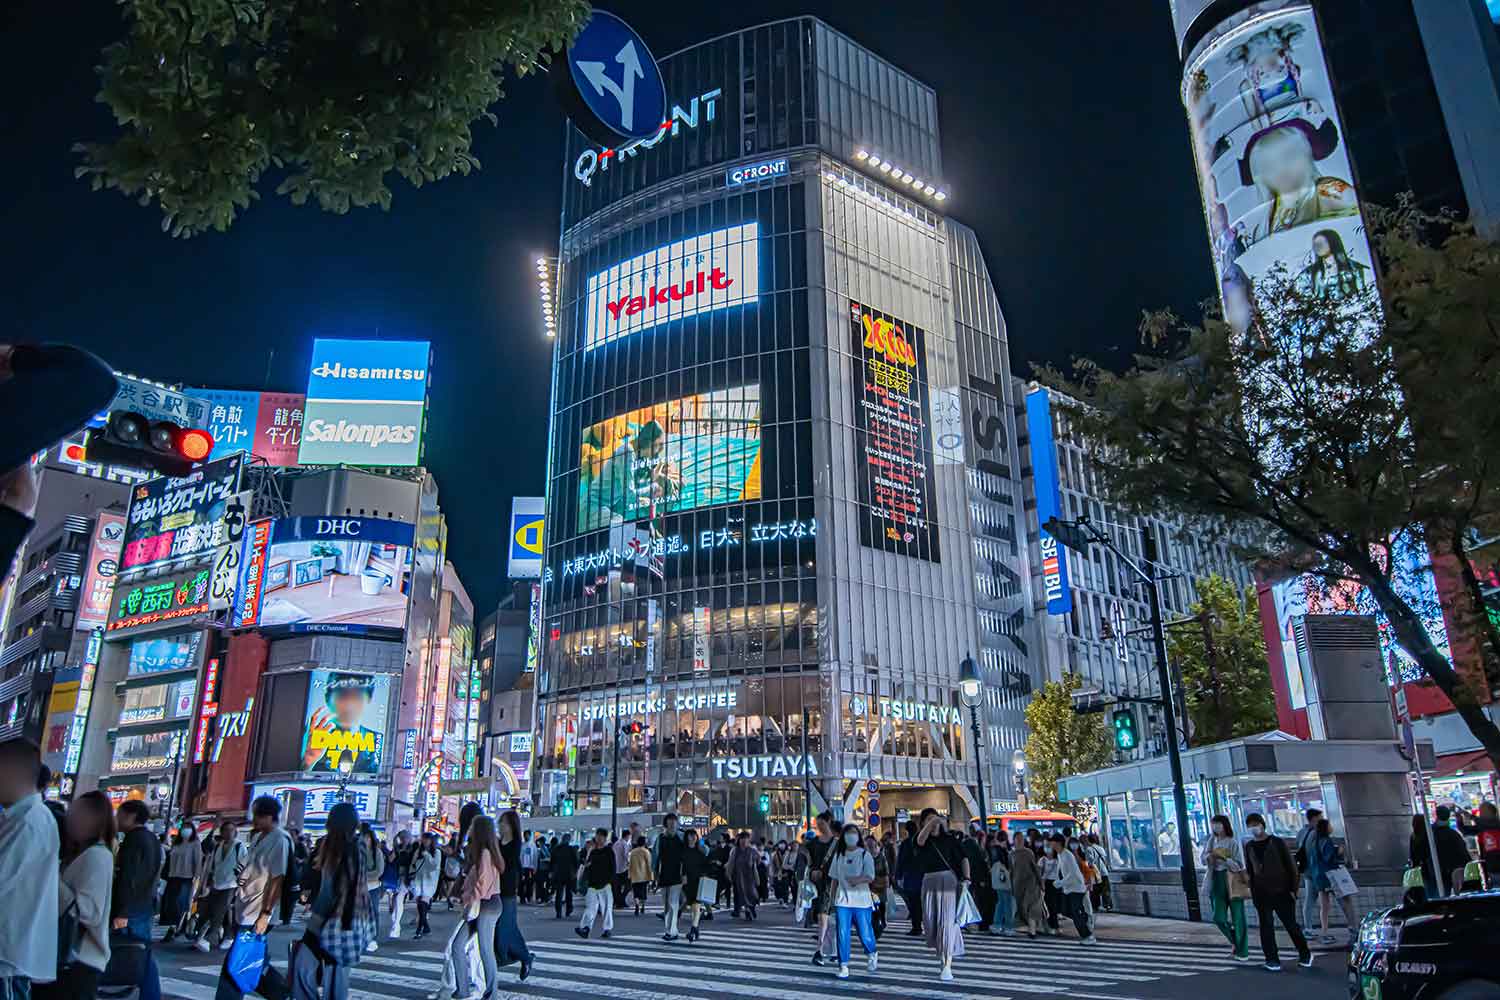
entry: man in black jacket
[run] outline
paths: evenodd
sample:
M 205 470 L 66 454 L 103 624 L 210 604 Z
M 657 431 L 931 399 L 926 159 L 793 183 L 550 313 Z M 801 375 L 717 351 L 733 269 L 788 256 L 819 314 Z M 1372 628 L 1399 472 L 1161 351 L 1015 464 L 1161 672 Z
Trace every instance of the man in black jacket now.
M 1472 860 L 1462 835 L 1450 825 L 1451 811 L 1447 805 L 1435 808 L 1436 821 L 1432 826 L 1444 895 L 1453 895 L 1455 882 L 1462 886 L 1465 866 Z
M 145 957 L 137 984 L 142 1000 L 161 997 L 159 972 L 151 948 L 155 886 L 164 861 L 164 855 L 159 840 L 148 828 L 149 810 L 140 800 L 126 800 L 116 810 L 117 826 L 124 836 L 115 858 L 115 872 L 111 897 L 111 929 L 144 946 Z
M 1267 971 L 1281 971 L 1273 915 L 1281 920 L 1299 954 L 1299 963 L 1303 968 L 1311 967 L 1313 959 L 1304 935 L 1297 922 L 1295 896 L 1299 878 L 1298 869 L 1290 850 L 1282 838 L 1268 835 L 1262 814 L 1250 813 L 1244 819 L 1252 837 L 1245 846 L 1246 867 L 1249 875 L 1252 901 L 1258 916 L 1260 938 Z
M 683 839 L 677 828 L 679 818 L 674 814 L 668 814 L 664 819 L 664 831 L 658 838 L 655 845 L 654 869 L 657 877 L 657 884 L 663 891 L 665 927 L 662 937 L 666 942 L 678 939 L 678 919 L 683 897 L 683 853 L 685 849 Z
M 608 840 L 609 830 L 598 828 L 584 861 L 584 877 L 588 889 L 581 921 L 575 932 L 585 940 L 589 936 L 596 914 L 602 914 L 602 938 L 611 938 L 613 923 L 612 885 L 615 874 L 615 857 Z
M 566 915 L 570 918 L 573 911 L 573 893 L 579 865 L 577 849 L 571 844 L 571 834 L 564 833 L 560 843 L 551 851 L 551 866 L 554 890 L 554 903 L 556 919 L 562 919 L 566 908 Z

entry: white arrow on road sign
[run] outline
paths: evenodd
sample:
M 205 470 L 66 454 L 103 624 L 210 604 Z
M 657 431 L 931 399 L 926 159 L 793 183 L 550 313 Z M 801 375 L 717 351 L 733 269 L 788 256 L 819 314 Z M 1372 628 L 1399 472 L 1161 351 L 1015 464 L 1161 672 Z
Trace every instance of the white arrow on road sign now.
M 614 97 L 621 109 L 621 125 L 624 132 L 631 132 L 633 124 L 635 80 L 645 75 L 635 48 L 635 44 L 633 40 L 626 42 L 614 59 L 623 67 L 622 84 L 617 84 L 607 75 L 605 63 L 597 61 L 579 62 L 578 67 L 601 96 L 608 93 Z

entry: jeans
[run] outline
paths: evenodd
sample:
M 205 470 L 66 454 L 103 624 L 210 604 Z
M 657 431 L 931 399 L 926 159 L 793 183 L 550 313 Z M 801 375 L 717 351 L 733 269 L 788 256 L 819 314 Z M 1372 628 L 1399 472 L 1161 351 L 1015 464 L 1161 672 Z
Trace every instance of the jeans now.
M 1318 891 L 1312 878 L 1304 874 L 1302 880 L 1300 925 L 1304 928 L 1312 928 L 1318 925 Z
M 481 902 L 477 920 L 477 934 L 481 961 L 487 991 L 494 992 L 497 971 L 495 931 L 502 912 L 502 900 L 496 896 Z M 467 991 L 459 991 L 458 996 L 466 995 Z
M 1212 902 L 1214 923 L 1230 942 L 1236 955 L 1242 957 L 1248 955 L 1247 927 L 1243 899 L 1231 899 L 1229 893 L 1229 872 L 1217 869 L 1212 874 Z
M 531 961 L 532 954 L 519 927 L 518 918 L 519 899 L 515 896 L 503 897 L 498 898 L 501 903 L 499 921 L 495 928 L 493 937 L 498 965 L 503 967 L 515 962 L 527 963 Z
M 679 884 L 662 887 L 664 904 L 665 924 L 664 933 L 675 937 L 678 933 L 678 918 L 682 903 L 683 886 Z
M 161 1000 L 160 976 L 151 945 L 152 938 L 153 916 L 152 910 L 148 907 L 144 909 L 128 915 L 127 936 L 146 942 L 146 955 L 143 975 L 139 987 L 139 1000 Z
M 299 945 L 294 946 L 288 970 L 290 996 L 297 998 L 320 998 L 324 1000 L 348 1000 L 350 969 L 333 963 L 321 964 L 309 948 Z
M 0 1000 L 31 1000 L 31 982 L 29 978 L 24 976 L 7 976 L 0 978 Z
M 1008 931 L 1011 925 L 1011 915 L 1014 908 L 1014 895 L 1009 889 L 995 891 L 996 899 L 992 927 L 1003 932 Z
M 554 902 L 556 917 L 561 918 L 564 914 L 564 908 L 566 904 L 566 915 L 571 916 L 573 909 L 573 902 L 574 884 L 571 880 L 559 878 L 554 883 L 555 898 Z
M 416 904 L 417 914 L 416 934 L 431 934 L 429 919 L 431 901 L 424 898 L 419 897 Z
M 1279 951 L 1272 914 L 1281 921 L 1298 952 L 1299 959 L 1306 960 L 1311 953 L 1302 930 L 1297 924 L 1295 900 L 1289 892 L 1273 896 L 1257 896 L 1252 899 L 1258 917 L 1260 942 L 1266 963 L 1279 963 Z
M 393 939 L 399 936 L 407 891 L 406 886 L 400 886 L 390 894 L 391 902 L 391 916 L 388 937 Z
M 591 930 L 597 913 L 603 915 L 603 931 L 608 932 L 613 930 L 613 906 L 612 887 L 598 888 L 590 887 L 587 893 L 583 913 L 579 926 L 586 931 Z
M 874 956 L 877 952 L 877 944 L 873 930 L 871 909 L 838 906 L 836 910 L 838 952 L 840 965 L 848 965 L 850 960 L 851 942 L 851 923 L 857 925 L 862 945 L 867 955 Z
M 288 984 L 271 960 L 268 949 L 267 962 L 263 969 L 259 983 L 254 991 L 269 1000 L 284 1000 L 289 996 Z M 245 995 L 234 982 L 228 971 L 229 958 L 233 953 L 232 949 L 225 953 L 225 961 L 219 978 L 214 1000 L 241 1000 Z M 254 930 L 253 925 L 241 925 L 236 932 L 236 936 L 241 932 Z M 146 1000 L 144 993 L 141 1000 Z
M 447 962 L 442 979 L 442 985 L 449 985 L 448 967 L 452 970 L 452 988 L 455 996 L 466 996 L 474 991 L 473 976 L 468 951 L 470 942 L 478 939 L 481 964 L 485 961 L 484 936 L 480 936 L 470 929 L 467 921 L 459 920 L 447 944 Z M 493 941 L 490 935 L 490 950 L 489 961 L 493 962 Z M 483 915 L 484 904 L 481 904 L 481 919 Z M 494 915 L 498 919 L 498 909 Z M 493 928 L 493 921 L 488 927 Z M 486 988 L 490 987 L 487 980 Z

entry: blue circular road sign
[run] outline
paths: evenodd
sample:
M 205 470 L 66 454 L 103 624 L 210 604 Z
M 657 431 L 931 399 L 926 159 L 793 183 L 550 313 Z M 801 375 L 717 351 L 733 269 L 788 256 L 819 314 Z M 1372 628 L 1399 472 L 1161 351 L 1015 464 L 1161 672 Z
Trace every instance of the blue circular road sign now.
M 606 145 L 654 136 L 660 130 L 667 113 L 665 88 L 659 68 L 644 41 L 628 24 L 615 15 L 595 8 L 591 18 L 567 51 L 567 80 L 562 82 L 563 96 L 575 125 L 586 135 Z

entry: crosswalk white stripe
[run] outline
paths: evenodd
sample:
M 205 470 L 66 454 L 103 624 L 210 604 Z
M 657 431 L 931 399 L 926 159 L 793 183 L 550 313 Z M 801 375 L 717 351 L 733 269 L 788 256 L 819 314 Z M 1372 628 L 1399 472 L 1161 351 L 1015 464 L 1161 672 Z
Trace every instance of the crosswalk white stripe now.
M 1177 960 L 1212 964 L 1216 968 L 1233 962 L 1212 946 L 1161 946 L 1145 942 L 1123 941 L 1109 941 L 1101 938 L 1099 946 L 1094 946 L 1097 952 L 1117 954 L 1126 957 Z M 1034 951 L 1047 948 L 1073 947 L 1077 941 L 1071 937 L 1049 937 L 1033 940 L 1019 936 L 1003 937 L 986 934 L 980 935 L 965 935 L 966 948 L 971 947 L 977 949 Z M 810 942 L 814 939 L 813 931 L 796 927 L 768 927 L 757 929 L 756 933 L 787 937 L 799 937 Z M 894 937 L 888 931 L 883 940 L 924 948 L 920 938 L 912 937 L 903 933 Z
M 1024 959 L 1033 962 L 1042 957 L 1070 964 L 1074 962 L 1101 963 L 1124 970 L 1141 969 L 1160 974 L 1189 975 L 1232 968 L 1237 963 L 1226 957 L 1203 956 L 1190 958 L 1144 955 L 1130 950 L 1106 952 L 1102 946 L 1092 946 L 1086 951 L 1072 938 L 1053 942 L 1009 941 L 988 936 L 986 940 L 965 937 L 966 954 L 987 957 Z M 888 935 L 882 941 L 880 948 L 931 956 L 931 950 L 915 939 L 893 939 Z M 796 941 L 802 945 L 814 943 L 813 934 L 803 931 L 790 937 L 778 935 L 779 940 Z
M 216 990 L 216 986 L 208 986 L 168 977 L 161 976 L 160 983 L 164 996 L 179 997 L 185 1000 L 213 1000 Z
M 1071 955 L 1060 960 L 1056 971 L 1064 972 L 1082 985 L 1108 985 L 1118 981 L 1149 982 L 1167 974 L 1176 977 L 1189 976 L 1193 973 L 1154 968 L 1148 974 L 1134 965 L 1121 967 L 1113 963 L 1106 969 L 1073 968 Z M 727 945 L 727 950 L 718 954 L 754 955 L 778 965 L 787 965 L 791 951 L 774 945 L 755 944 L 743 939 L 727 940 L 709 937 L 702 946 L 690 946 L 698 956 L 713 957 L 715 945 Z M 956 967 L 976 961 L 988 969 L 1034 974 L 1051 970 L 1028 954 L 1007 955 L 977 954 L 974 950 L 966 949 L 966 954 L 956 960 Z M 883 946 L 878 951 L 893 958 L 935 965 L 937 956 L 926 948 L 887 948 Z M 658 954 L 682 955 L 683 944 L 668 944 L 657 939 L 628 937 L 613 940 L 632 943 L 632 949 L 655 948 Z M 862 949 L 851 942 L 851 956 L 862 956 Z M 798 951 L 790 964 L 800 965 L 802 957 Z M 1080 945 L 1078 958 L 1084 956 Z

